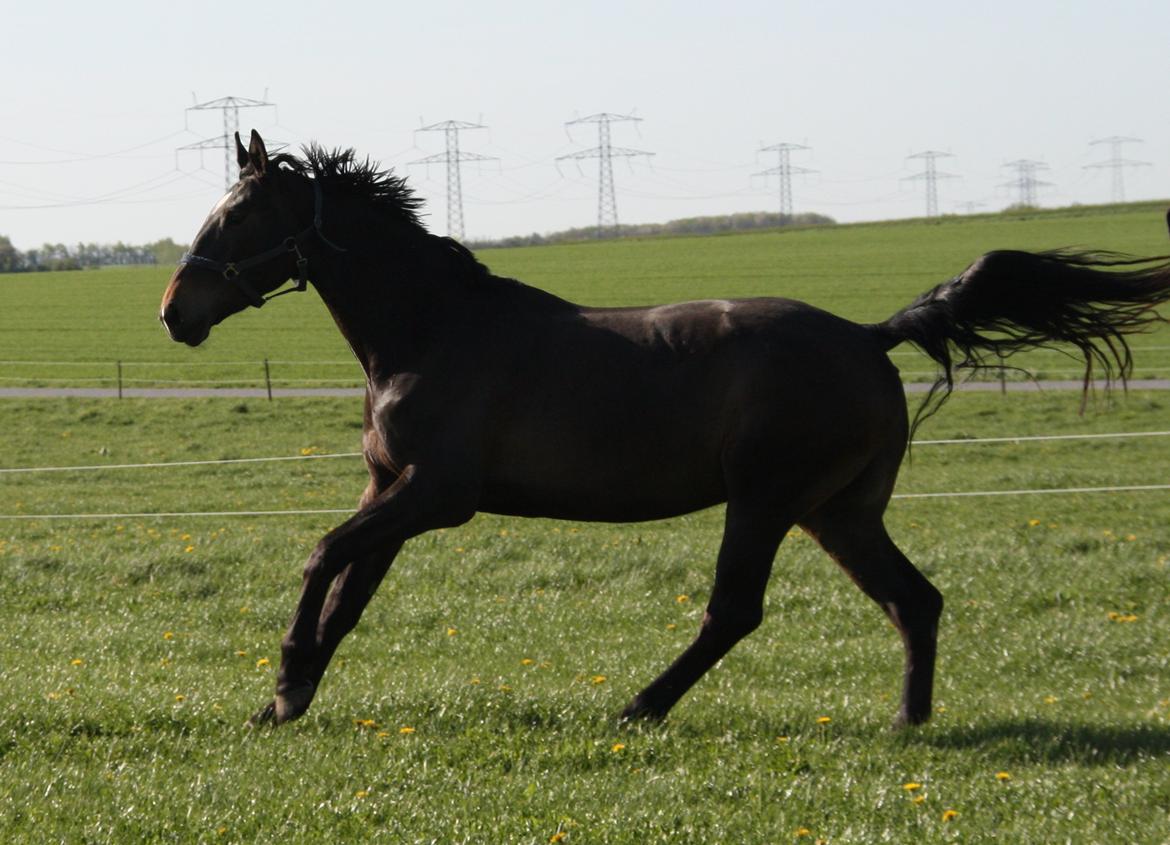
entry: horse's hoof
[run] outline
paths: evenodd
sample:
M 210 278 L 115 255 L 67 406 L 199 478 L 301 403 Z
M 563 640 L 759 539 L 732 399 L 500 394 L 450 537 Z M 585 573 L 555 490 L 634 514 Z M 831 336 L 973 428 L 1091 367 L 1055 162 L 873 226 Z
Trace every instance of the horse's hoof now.
M 624 722 L 640 721 L 645 722 L 660 722 L 666 718 L 666 712 L 643 701 L 641 697 L 637 697 L 619 714 L 619 721 Z
M 276 710 L 276 706 L 275 702 L 270 702 L 251 716 L 246 723 L 246 727 L 253 728 L 257 728 L 268 725 L 275 725 Z
M 315 694 L 315 685 L 307 681 L 298 685 L 278 690 L 273 704 L 276 724 L 280 724 L 296 719 L 306 712 Z

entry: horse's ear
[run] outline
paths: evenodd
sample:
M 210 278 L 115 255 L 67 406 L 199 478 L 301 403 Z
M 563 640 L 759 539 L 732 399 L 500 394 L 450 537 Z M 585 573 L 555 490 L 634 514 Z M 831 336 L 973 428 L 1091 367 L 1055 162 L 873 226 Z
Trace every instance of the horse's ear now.
M 242 169 L 249 163 L 249 156 L 248 151 L 243 145 L 238 130 L 235 133 L 235 140 L 238 166 Z
M 268 154 L 262 138 L 254 128 L 251 132 L 250 143 L 248 153 L 248 160 L 257 174 L 262 176 L 266 173 L 268 162 Z

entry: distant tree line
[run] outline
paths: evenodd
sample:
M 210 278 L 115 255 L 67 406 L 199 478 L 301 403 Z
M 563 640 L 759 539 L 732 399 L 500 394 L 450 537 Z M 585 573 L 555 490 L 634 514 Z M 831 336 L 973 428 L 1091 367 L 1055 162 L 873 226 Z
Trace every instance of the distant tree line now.
M 39 248 L 23 251 L 15 248 L 8 237 L 0 235 L 0 273 L 76 270 L 105 266 L 156 264 L 175 264 L 186 248 L 167 238 L 144 245 L 128 245 L 121 242 L 113 244 L 92 244 L 80 243 L 72 246 L 46 243 Z
M 619 225 L 616 229 L 606 234 L 606 238 L 618 238 L 666 235 L 695 235 L 797 226 L 830 225 L 836 222 L 830 217 L 814 213 L 786 215 L 774 212 L 745 212 L 726 215 L 685 218 L 658 224 Z M 469 242 L 468 246 L 472 248 L 531 246 L 597 239 L 597 227 L 580 227 L 542 235 L 537 233 L 494 240 L 480 240 Z

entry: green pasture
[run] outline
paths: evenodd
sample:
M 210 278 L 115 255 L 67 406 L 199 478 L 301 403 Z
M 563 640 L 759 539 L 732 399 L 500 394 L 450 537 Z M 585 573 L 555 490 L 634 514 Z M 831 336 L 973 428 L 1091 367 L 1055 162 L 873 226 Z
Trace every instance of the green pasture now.
M 661 726 L 620 726 L 614 717 L 628 698 L 676 656 L 696 629 L 709 588 L 722 510 L 634 526 L 487 517 L 412 540 L 338 658 L 307 717 L 275 731 L 245 729 L 242 723 L 271 693 L 281 636 L 295 601 L 302 561 L 336 516 L 0 520 L 0 840 L 7 842 L 981 842 L 1164 842 L 1170 839 L 1170 491 L 990 498 L 898 499 L 887 520 L 897 541 L 946 595 L 935 719 L 922 729 L 891 733 L 902 655 L 894 630 L 805 535 L 790 535 L 779 553 L 764 625 L 706 677 Z M 211 400 L 16 400 L 3 403 L 6 465 L 73 466 L 352 452 L 359 446 L 357 400 Z M 334 508 L 352 505 L 365 482 L 359 458 L 175 468 L 0 475 L 0 512 L 7 515 Z M 898 493 L 1165 484 L 1166 437 L 918 446 L 902 473 Z M 1137 392 L 1098 397 L 1079 418 L 1077 394 L 957 395 L 922 431 L 925 439 L 1166 430 L 1167 396 Z
M 701 620 L 721 531 L 722 508 L 635 526 L 491 517 L 411 540 L 330 670 L 311 711 L 277 731 L 244 729 L 244 720 L 271 696 L 281 637 L 298 595 L 302 562 L 340 515 L 146 517 L 141 514 L 351 508 L 366 483 L 360 458 L 326 456 L 359 450 L 361 399 L 216 400 L 2 400 L 0 468 L 100 466 L 104 469 L 0 474 L 0 843 L 577 843 L 1170 842 L 1170 490 L 895 499 L 887 515 L 893 538 L 945 594 L 934 720 L 920 729 L 890 732 L 901 680 L 901 643 L 883 616 L 806 536 L 794 531 L 778 553 L 763 626 L 709 673 L 660 726 L 621 726 L 614 714 L 685 647 Z M 792 295 L 861 321 L 881 319 L 990 248 L 1088 246 L 1145 254 L 1167 252 L 1161 211 L 1153 206 L 1054 214 L 487 251 L 480 257 L 494 269 L 594 305 L 622 305 L 714 296 Z M 229 319 L 199 351 L 169 343 L 154 318 L 166 269 L 0 277 L 0 385 L 93 384 L 121 360 L 129 380 L 261 380 L 266 357 L 277 380 L 358 383 L 356 367 L 315 297 L 289 297 Z M 896 495 L 1165 485 L 1170 436 L 917 445 L 903 468 Z M 920 441 L 1170 430 L 1170 392 L 1116 391 L 1092 396 L 1082 416 L 1077 392 L 958 394 L 919 430 Z M 1138 375 L 1170 375 L 1169 332 L 1136 339 Z M 292 461 L 115 470 L 118 464 L 236 459 L 291 456 Z M 1052 352 L 1027 358 L 1039 372 L 1076 368 Z M 904 346 L 896 359 L 906 374 L 923 368 Z
M 923 291 L 957 273 L 982 253 L 998 248 L 1044 249 L 1064 247 L 1105 249 L 1139 255 L 1169 253 L 1162 205 L 1147 204 L 1041 213 L 1020 217 L 993 215 L 686 238 L 660 238 L 483 251 L 479 256 L 493 270 L 589 305 L 623 306 L 715 297 L 783 296 L 800 299 L 860 322 L 884 319 Z M 95 272 L 0 275 L 0 386 L 113 386 L 121 360 L 125 386 L 217 384 L 221 386 L 262 386 L 266 358 L 275 386 L 360 385 L 361 373 L 316 296 L 287 297 L 260 311 L 249 309 L 216 328 L 203 348 L 193 350 L 167 342 L 157 320 L 158 306 L 171 268 L 107 268 Z M 1136 339 L 1137 377 L 1170 377 L 1170 330 Z M 1076 361 L 1052 351 L 1022 355 L 1012 361 L 1045 378 L 1074 378 L 1081 374 Z M 908 380 L 932 380 L 934 365 L 906 346 L 893 354 Z

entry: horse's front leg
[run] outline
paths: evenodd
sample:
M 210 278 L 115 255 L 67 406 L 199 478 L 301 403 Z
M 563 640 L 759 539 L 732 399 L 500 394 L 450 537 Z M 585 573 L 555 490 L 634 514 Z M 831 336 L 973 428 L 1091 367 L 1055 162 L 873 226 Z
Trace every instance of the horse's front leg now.
M 474 510 L 452 508 L 451 502 L 460 498 L 440 495 L 441 487 L 429 483 L 411 466 L 387 489 L 319 541 L 305 568 L 300 598 L 284 640 L 275 698 L 250 719 L 250 724 L 280 723 L 294 719 L 306 712 L 329 661 L 344 635 L 351 631 L 404 541 L 431 528 L 456 525 L 469 519 Z

